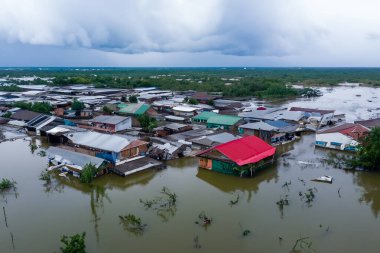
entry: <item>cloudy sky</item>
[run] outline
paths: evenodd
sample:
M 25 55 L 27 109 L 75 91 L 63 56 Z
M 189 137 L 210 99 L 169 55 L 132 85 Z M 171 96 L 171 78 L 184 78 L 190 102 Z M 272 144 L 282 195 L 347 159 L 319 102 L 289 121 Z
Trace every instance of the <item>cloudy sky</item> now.
M 379 0 L 136 0 L 0 0 L 0 66 L 193 66 L 380 66 L 380 5 Z

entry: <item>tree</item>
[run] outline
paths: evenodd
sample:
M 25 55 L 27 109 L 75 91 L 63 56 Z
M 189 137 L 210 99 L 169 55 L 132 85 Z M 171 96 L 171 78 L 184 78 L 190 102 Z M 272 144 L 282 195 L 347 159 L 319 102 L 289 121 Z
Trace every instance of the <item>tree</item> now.
M 79 101 L 75 98 L 72 103 L 72 107 L 71 105 L 72 110 L 79 111 L 85 108 L 85 107 L 84 103 Z
M 83 168 L 80 175 L 80 180 L 82 183 L 86 183 L 88 184 L 92 182 L 92 181 L 95 177 L 98 171 L 98 170 L 95 165 L 94 165 L 90 163 L 88 164 L 86 164 Z
M 356 158 L 355 157 L 353 163 L 355 166 L 359 166 L 370 170 L 380 170 L 380 127 L 377 127 L 372 130 L 367 137 L 363 140 L 362 144 L 359 148 L 359 150 L 358 154 Z
M 113 111 L 110 107 L 106 106 L 102 106 L 104 107 L 102 108 L 104 113 L 108 114 L 112 114 L 113 112 Z
M 61 241 L 64 245 L 64 246 L 60 248 L 62 253 L 86 253 L 85 239 L 86 233 L 82 233 L 80 236 L 80 234 L 76 234 L 72 236 L 68 236 L 64 235 L 61 237 Z
M 6 118 L 10 118 L 12 114 L 12 113 L 8 111 L 9 112 L 4 113 L 1 117 Z
M 36 102 L 32 104 L 31 109 L 32 111 L 46 114 L 50 113 L 53 109 L 53 108 L 50 103 L 46 102 Z
M 127 102 L 127 100 L 126 96 L 122 96 L 121 98 L 121 102 Z
M 129 102 L 132 103 L 137 103 L 138 101 L 136 96 L 135 95 L 131 95 L 130 97 L 129 95 Z
M 199 103 L 198 100 L 197 100 L 193 98 L 189 98 L 188 101 L 189 104 L 196 105 Z
M 214 100 L 208 100 L 207 105 L 214 106 L 215 102 L 214 104 Z
M 75 111 L 76 111 L 76 114 L 77 116 L 81 113 L 79 112 L 85 108 L 85 107 L 84 103 L 79 101 L 75 98 L 74 99 L 72 103 L 71 108 L 71 109 Z
M 152 132 L 153 129 L 157 127 L 157 123 L 155 118 L 152 118 L 145 114 L 144 114 L 139 117 L 138 118 L 140 125 L 144 132 Z

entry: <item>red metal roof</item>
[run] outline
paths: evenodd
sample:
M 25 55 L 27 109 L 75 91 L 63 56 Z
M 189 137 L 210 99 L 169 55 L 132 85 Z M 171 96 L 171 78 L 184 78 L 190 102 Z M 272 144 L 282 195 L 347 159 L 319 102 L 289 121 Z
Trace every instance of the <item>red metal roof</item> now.
M 330 128 L 320 132 L 318 132 L 322 134 L 329 133 L 335 133 L 339 132 L 350 137 L 355 140 L 357 140 L 366 135 L 370 130 L 366 127 L 359 124 L 349 123 L 344 123 L 344 124 Z
M 270 156 L 274 155 L 276 149 L 268 144 L 266 142 L 255 136 L 248 136 L 242 138 L 219 145 L 204 151 L 198 154 L 199 155 L 207 153 L 213 150 L 217 150 L 240 166 L 248 164 L 257 162 L 261 160 Z

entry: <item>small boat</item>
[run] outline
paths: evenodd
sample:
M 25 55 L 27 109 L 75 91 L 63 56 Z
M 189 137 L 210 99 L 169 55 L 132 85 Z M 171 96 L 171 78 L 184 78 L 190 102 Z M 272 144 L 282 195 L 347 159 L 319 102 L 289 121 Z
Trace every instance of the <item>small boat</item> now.
M 329 176 L 325 176 L 327 175 L 323 176 L 310 180 L 312 181 L 323 182 L 329 183 L 332 183 L 333 179 L 333 177 Z

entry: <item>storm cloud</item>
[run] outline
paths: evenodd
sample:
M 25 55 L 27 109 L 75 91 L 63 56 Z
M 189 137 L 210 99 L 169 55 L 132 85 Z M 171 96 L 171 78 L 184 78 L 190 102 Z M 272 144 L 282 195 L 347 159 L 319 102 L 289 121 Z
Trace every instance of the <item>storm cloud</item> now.
M 205 54 L 219 54 L 228 56 L 283 57 L 320 57 L 324 55 L 334 59 L 349 52 L 355 60 L 362 55 L 370 55 L 380 49 L 379 41 L 375 35 L 380 34 L 380 5 L 375 0 L 317 0 L 264 0 L 94 0 L 2 0 L 0 11 L 0 46 L 15 45 L 37 46 L 41 51 L 44 46 L 71 50 L 86 49 L 119 54 L 134 54 L 141 55 L 153 53 Z

